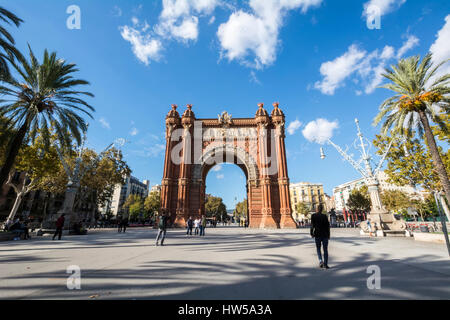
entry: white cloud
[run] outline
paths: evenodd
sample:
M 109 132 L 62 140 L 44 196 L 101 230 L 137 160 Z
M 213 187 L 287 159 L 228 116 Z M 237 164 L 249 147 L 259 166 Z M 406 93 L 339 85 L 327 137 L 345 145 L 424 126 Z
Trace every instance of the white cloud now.
M 131 43 L 133 52 L 138 59 L 146 65 L 149 65 L 151 59 L 157 61 L 160 59 L 160 55 L 163 48 L 161 41 L 157 39 L 152 38 L 149 34 L 145 34 L 145 31 L 137 29 L 133 27 L 125 26 L 120 28 L 122 38 Z M 144 29 L 147 27 L 145 24 Z
M 387 62 L 395 58 L 398 58 L 417 45 L 420 40 L 411 34 L 397 51 L 391 46 L 386 45 L 381 52 L 377 49 L 369 53 L 355 45 L 351 45 L 344 54 L 330 61 L 323 63 L 320 68 L 320 72 L 324 79 L 315 83 L 315 88 L 319 90 L 324 94 L 333 95 L 338 88 L 345 86 L 347 79 L 351 77 L 354 84 L 364 86 L 364 93 L 370 94 L 383 83 L 383 75 Z M 363 91 L 359 89 L 355 91 L 357 95 L 361 95 Z
M 133 150 L 132 152 L 138 156 L 142 157 L 151 158 L 155 158 L 163 154 L 165 150 L 166 146 L 163 144 L 157 144 L 147 147 L 141 148 L 138 150 Z
M 400 59 L 405 53 L 419 44 L 419 39 L 416 37 L 412 35 L 413 36 L 409 36 L 407 40 L 404 43 L 402 47 L 398 50 L 397 55 L 397 59 Z
M 358 65 L 361 61 L 366 55 L 366 52 L 359 49 L 356 45 L 352 45 L 345 54 L 339 57 L 334 60 L 323 63 L 320 68 L 320 72 L 324 78 L 322 82 L 316 82 L 315 88 L 320 90 L 323 94 L 333 95 L 336 89 L 344 85 L 343 81 L 355 71 L 358 69 Z
M 218 172 L 222 170 L 223 168 L 221 164 L 219 164 L 215 166 L 212 168 L 213 173 L 214 172 Z
M 261 85 L 261 83 L 257 76 L 256 77 L 256 73 L 252 70 L 250 73 L 250 82 L 257 83 L 255 84 Z
M 104 118 L 103 117 L 99 119 L 99 121 L 102 127 L 106 129 L 111 129 L 109 122 Z
M 381 16 L 391 12 L 397 9 L 407 1 L 405 0 L 370 0 L 364 4 L 364 7 L 363 16 L 369 16 L 371 13 L 370 9 L 371 7 L 375 7 L 380 11 L 378 11 Z
M 134 127 L 134 128 L 131 129 L 130 134 L 131 136 L 135 136 L 139 133 L 138 129 Z
M 199 17 L 211 15 L 217 6 L 222 4 L 220 0 L 162 0 L 163 9 L 159 17 L 158 23 L 152 28 L 146 21 L 141 24 L 138 18 L 132 17 L 132 26 L 123 26 L 120 28 L 121 34 L 124 39 L 132 44 L 132 49 L 137 58 L 148 66 L 151 60 L 158 61 L 161 57 L 161 53 L 163 49 L 163 40 L 174 39 L 181 42 L 196 41 L 199 34 L 198 25 L 199 21 Z M 141 4 L 138 9 L 133 11 L 137 14 L 142 8 Z
M 224 177 L 224 174 L 217 174 L 216 177 L 218 179 L 224 179 L 225 175 Z
M 210 16 L 216 7 L 220 4 L 220 0 L 163 0 L 163 9 L 159 18 L 159 22 L 155 29 L 156 33 L 164 38 L 174 38 L 177 40 L 185 42 L 197 40 L 199 34 L 198 25 L 199 20 L 197 16 Z
M 333 131 L 339 127 L 338 120 L 331 122 L 325 119 L 319 118 L 318 120 L 312 121 L 307 124 L 305 128 L 302 132 L 304 136 L 308 141 L 323 144 L 329 139 L 331 139 L 333 135 Z
M 290 135 L 294 135 L 297 130 L 302 126 L 302 122 L 301 122 L 297 119 L 294 121 L 290 122 L 289 126 L 288 126 L 287 130 Z
M 211 25 L 212 24 L 216 21 L 216 17 L 214 16 L 212 16 L 209 21 L 208 24 Z
M 381 59 L 386 60 L 393 58 L 395 54 L 395 49 L 393 47 L 389 46 L 385 46 L 382 53 L 380 57 Z
M 122 13 L 122 9 L 118 6 L 116 5 L 113 7 L 112 14 L 115 17 L 121 17 L 123 12 Z
M 434 66 L 435 65 L 444 61 L 450 58 L 450 47 L 449 43 L 450 35 L 450 15 L 447 15 L 445 19 L 445 23 L 443 27 L 438 32 L 436 36 L 436 40 L 435 41 L 430 48 L 430 52 L 433 54 L 432 58 Z M 442 66 L 436 75 L 431 81 L 432 81 L 445 74 L 450 74 L 450 62 L 448 62 Z
M 312 6 L 317 6 L 321 4 L 322 0 L 250 0 L 249 5 L 252 11 L 248 12 L 243 10 L 239 10 L 231 14 L 228 21 L 220 25 L 217 34 L 221 47 L 221 56 L 226 58 L 230 61 L 236 60 L 247 66 L 259 69 L 273 64 L 276 59 L 276 54 L 279 43 L 278 37 L 279 31 L 283 24 L 283 18 L 289 10 L 300 9 L 304 13 Z

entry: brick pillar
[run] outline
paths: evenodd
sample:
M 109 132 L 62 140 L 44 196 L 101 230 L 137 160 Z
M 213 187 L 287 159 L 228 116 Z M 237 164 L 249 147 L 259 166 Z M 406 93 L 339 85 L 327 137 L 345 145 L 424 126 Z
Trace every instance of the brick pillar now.
M 172 105 L 172 109 L 169 113 L 166 118 L 166 147 L 165 158 L 161 191 L 161 212 L 168 214 L 173 222 L 174 217 L 171 216 L 175 214 L 175 208 L 172 208 L 172 202 L 171 200 L 173 196 L 174 182 L 173 172 L 174 168 L 174 164 L 172 161 L 171 156 L 173 145 L 171 140 L 173 131 L 179 126 L 180 122 L 180 118 L 178 112 L 176 111 L 177 107 L 176 105 Z
M 188 218 L 192 213 L 189 212 L 189 193 L 191 173 L 193 138 L 192 131 L 195 119 L 194 113 L 192 111 L 192 105 L 188 105 L 186 110 L 183 115 L 181 122 L 184 129 L 183 137 L 182 156 L 182 160 L 180 166 L 180 170 L 178 184 L 177 214 L 175 221 L 175 226 L 183 228 Z
M 285 145 L 285 118 L 283 112 L 279 108 L 279 103 L 273 103 L 274 109 L 272 113 L 272 120 L 275 126 L 275 139 L 277 156 L 278 176 L 278 180 L 280 203 L 280 213 L 281 217 L 280 222 L 280 228 L 296 228 L 296 224 L 292 216 L 292 210 L 289 191 L 289 182 L 287 164 Z
M 273 213 L 271 189 L 271 179 L 268 170 L 268 146 L 269 148 L 268 130 L 270 119 L 267 113 L 264 109 L 262 102 L 259 106 L 259 109 L 256 116 L 256 121 L 258 125 L 258 147 L 259 159 L 260 181 L 262 192 L 262 206 L 261 219 L 259 228 L 279 228 L 273 217 Z

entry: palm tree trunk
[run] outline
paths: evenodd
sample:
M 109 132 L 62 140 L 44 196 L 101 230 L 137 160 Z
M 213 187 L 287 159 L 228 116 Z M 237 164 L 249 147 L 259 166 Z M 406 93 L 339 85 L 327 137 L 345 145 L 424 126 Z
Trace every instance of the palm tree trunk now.
M 13 166 L 24 139 L 28 129 L 28 119 L 27 119 L 16 134 L 11 142 L 9 151 L 4 164 L 1 168 L 0 173 L 0 189 L 4 185 Z
M 439 177 L 445 193 L 447 200 L 450 201 L 450 185 L 448 175 L 439 152 L 432 130 L 430 126 L 428 118 L 425 112 L 419 110 L 419 115 L 424 128 L 425 134 L 427 141 L 427 145 L 430 152 Z

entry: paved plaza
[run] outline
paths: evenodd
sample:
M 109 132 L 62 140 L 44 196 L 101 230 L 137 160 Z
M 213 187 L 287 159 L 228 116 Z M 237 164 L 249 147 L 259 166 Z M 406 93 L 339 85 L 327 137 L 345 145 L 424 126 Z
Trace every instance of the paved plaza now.
M 209 299 L 450 299 L 450 262 L 445 245 L 419 242 L 403 238 L 387 238 L 377 239 L 361 238 L 355 229 L 332 229 L 332 238 L 330 244 L 330 270 L 319 269 L 314 244 L 308 229 L 294 230 L 258 230 L 233 227 L 219 227 L 215 229 L 206 229 L 206 238 L 192 237 L 188 238 L 183 230 L 168 230 L 165 247 L 154 247 L 155 229 L 129 229 L 126 234 L 119 234 L 114 230 L 91 230 L 88 236 L 65 236 L 62 241 L 53 241 L 47 236 L 26 241 L 0 242 L 0 299 L 181 299 L 186 300 Z M 66 267 L 77 264 L 81 269 L 81 290 L 68 290 Z M 368 289 L 367 284 L 368 277 L 367 268 L 373 265 L 379 266 L 381 271 L 381 289 Z

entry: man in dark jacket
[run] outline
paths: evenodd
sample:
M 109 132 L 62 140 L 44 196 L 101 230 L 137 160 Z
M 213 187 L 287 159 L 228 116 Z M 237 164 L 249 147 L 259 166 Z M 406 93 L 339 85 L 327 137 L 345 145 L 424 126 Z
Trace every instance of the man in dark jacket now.
M 161 246 L 164 246 L 164 242 L 166 234 L 167 224 L 167 218 L 165 214 L 166 213 L 163 213 L 159 220 L 158 228 L 159 228 L 158 234 L 156 240 L 156 246 L 158 246 L 160 238 L 161 238 L 162 235 L 161 243 Z
M 330 225 L 328 219 L 326 215 L 322 213 L 323 209 L 323 205 L 321 203 L 317 208 L 316 213 L 312 215 L 311 220 L 311 227 L 310 231 L 311 235 L 315 240 L 320 267 L 321 268 L 329 269 L 328 262 L 328 242 L 330 238 Z M 323 244 L 324 258 L 322 261 L 321 247 Z
M 64 226 L 65 218 L 65 214 L 62 214 L 58 219 L 56 222 L 56 231 L 53 237 L 53 240 L 55 240 L 55 238 L 58 234 L 58 240 L 61 240 L 62 232 Z
M 187 226 L 187 233 L 185 234 L 189 235 L 192 235 L 193 226 L 194 224 L 192 218 L 193 217 L 189 217 L 187 223 L 186 228 Z

